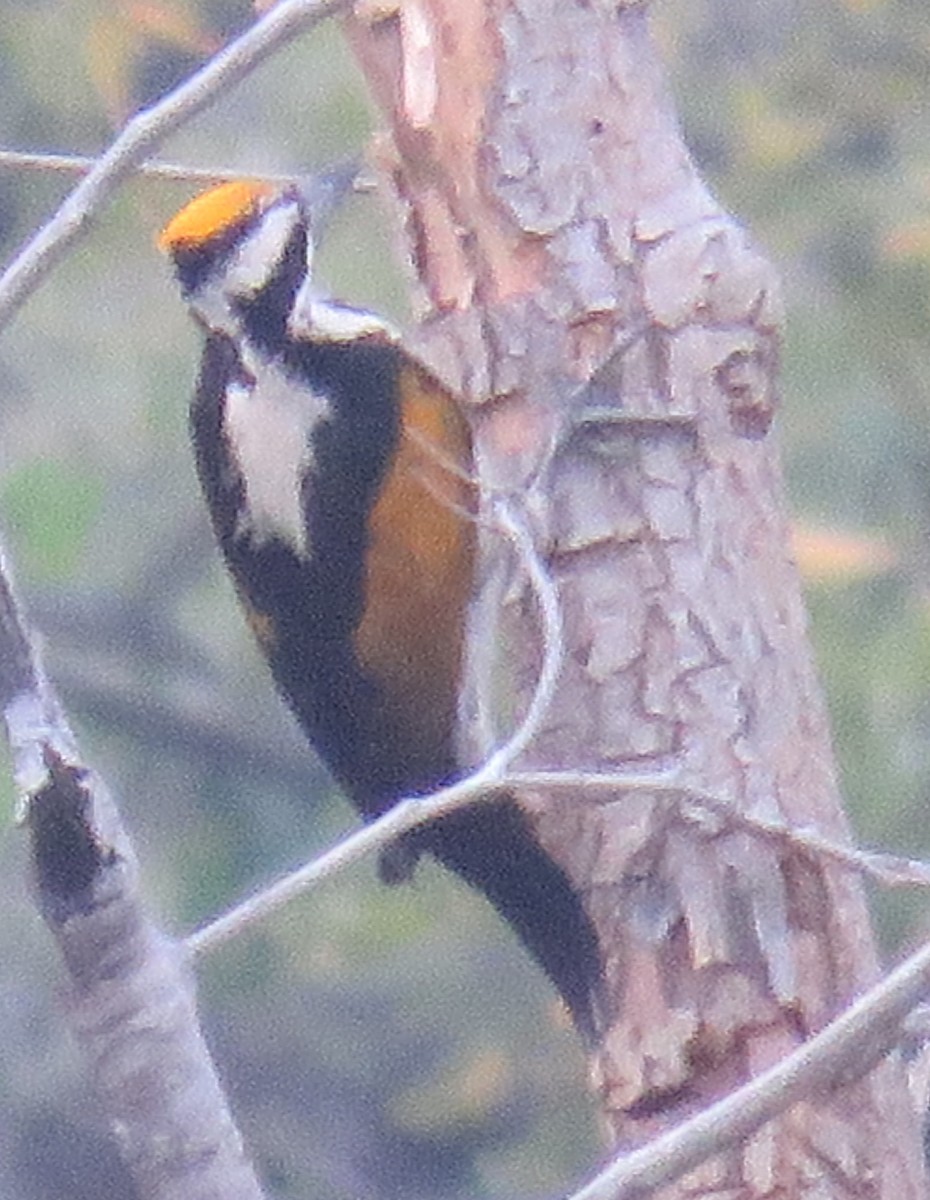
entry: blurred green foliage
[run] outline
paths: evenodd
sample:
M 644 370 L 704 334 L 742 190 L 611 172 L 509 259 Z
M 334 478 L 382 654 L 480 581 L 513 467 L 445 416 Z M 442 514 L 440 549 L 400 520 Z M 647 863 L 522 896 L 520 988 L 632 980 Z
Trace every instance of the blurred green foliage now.
M 709 181 L 781 265 L 788 304 L 781 434 L 797 522 L 819 534 L 806 553 L 813 635 L 829 695 L 844 785 L 859 836 L 866 842 L 926 855 L 930 839 L 921 816 L 930 773 L 930 45 L 925 0 L 660 0 L 656 18 L 689 142 Z M 171 926 L 185 929 L 336 837 L 351 821 L 275 699 L 212 550 L 189 462 L 185 414 L 199 343 L 152 244 L 158 226 L 191 192 L 185 185 L 135 181 L 104 217 L 97 232 L 29 304 L 0 347 L 0 519 L 49 660 L 90 757 L 116 789 L 137 835 L 150 890 Z M 413 887 L 390 893 L 374 884 L 370 865 L 307 899 L 206 966 L 203 1006 L 246 1133 L 278 1195 L 342 1197 L 550 1195 L 577 1178 L 599 1153 L 581 1055 L 545 984 L 482 902 L 428 866 Z M 93 151 L 107 142 L 113 118 L 158 95 L 252 17 L 244 0 L 165 0 L 145 6 L 109 0 L 7 0 L 0 28 L 0 143 L 30 149 Z M 23 839 L 3 837 L 0 1009 L 0 1192 L 29 1199 L 99 1197 L 101 1162 L 112 1198 L 129 1194 L 87 1107 L 79 1070 L 55 1012 L 58 966 L 22 892 Z M 374 118 L 335 24 L 304 39 L 171 141 L 164 156 L 201 165 L 289 171 L 331 161 L 363 147 Z M 324 255 L 324 272 L 338 294 L 404 317 L 403 287 L 385 217 L 374 200 L 355 199 L 337 221 Z M 0 246 L 6 254 L 53 209 L 70 184 L 62 177 L 6 170 L 0 176 Z M 889 949 L 923 934 L 925 904 L 883 895 L 876 902 Z
M 35 461 L 10 470 L 0 486 L 0 506 L 10 529 L 15 530 L 23 548 L 21 566 L 30 577 L 43 582 L 63 581 L 70 579 L 87 552 L 86 542 L 89 529 L 99 516 L 104 487 L 103 481 L 81 470 L 78 465 L 42 457 Z

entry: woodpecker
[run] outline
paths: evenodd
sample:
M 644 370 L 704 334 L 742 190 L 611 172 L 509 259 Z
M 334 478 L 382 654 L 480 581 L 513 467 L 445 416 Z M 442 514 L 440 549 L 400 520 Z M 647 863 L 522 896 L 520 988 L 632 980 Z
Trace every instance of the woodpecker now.
M 405 796 L 426 794 L 461 777 L 455 734 L 466 622 L 474 574 L 476 540 L 469 429 L 457 400 L 404 346 L 380 317 L 330 299 L 313 287 L 313 206 L 302 189 L 244 181 L 217 186 L 190 201 L 164 228 L 158 244 L 171 257 L 183 297 L 206 339 L 190 419 L 197 470 L 217 538 L 243 608 L 279 689 L 308 738 L 365 821 L 375 818 Z M 591 922 L 564 872 L 538 844 L 524 811 L 510 798 L 495 798 L 462 809 L 408 835 L 382 859 L 382 876 L 391 882 L 409 875 L 420 853 L 427 852 L 482 893 L 512 926 L 562 995 L 581 1034 L 593 1037 L 593 1008 L 599 977 L 597 945 Z

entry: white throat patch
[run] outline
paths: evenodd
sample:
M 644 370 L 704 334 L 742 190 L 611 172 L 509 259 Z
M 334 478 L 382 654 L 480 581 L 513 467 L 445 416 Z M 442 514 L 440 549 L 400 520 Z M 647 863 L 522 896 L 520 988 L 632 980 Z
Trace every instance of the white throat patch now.
M 328 399 L 285 375 L 276 364 L 250 354 L 243 363 L 256 382 L 252 385 L 234 381 L 227 390 L 223 428 L 231 451 L 244 482 L 245 499 L 235 536 L 250 538 L 257 546 L 274 538 L 285 541 L 298 556 L 306 559 L 311 554 L 302 499 L 302 486 L 306 473 L 313 468 L 312 434 L 317 425 L 328 418 L 332 409 Z
M 320 294 L 314 284 L 308 254 L 308 267 L 304 280 L 296 294 L 288 321 L 288 334 L 297 340 L 344 343 L 370 337 L 389 342 L 399 342 L 399 333 L 381 317 L 373 312 L 344 305 Z

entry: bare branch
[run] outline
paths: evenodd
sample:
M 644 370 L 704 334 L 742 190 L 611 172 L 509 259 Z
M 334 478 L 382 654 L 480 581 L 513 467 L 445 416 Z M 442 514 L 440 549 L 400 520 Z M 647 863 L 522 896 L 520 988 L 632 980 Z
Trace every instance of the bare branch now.
M 888 887 L 930 887 L 930 863 L 884 852 L 869 851 L 835 842 L 813 830 L 790 826 L 782 821 L 739 812 L 729 801 L 692 787 L 681 774 L 673 771 L 663 775 L 654 775 L 651 789 L 645 783 L 651 776 L 643 775 L 644 787 L 630 786 L 631 777 L 624 772 L 572 771 L 542 771 L 511 772 L 506 781 L 513 788 L 559 789 L 604 792 L 611 796 L 632 790 L 653 790 L 657 796 L 665 795 L 680 806 L 684 818 L 706 822 L 710 815 L 717 819 L 714 835 L 726 829 L 742 831 L 769 842 L 775 842 L 856 872 Z
M 521 567 L 526 571 L 530 585 L 539 606 L 542 625 L 543 658 L 538 679 L 523 721 L 508 741 L 488 759 L 478 775 L 485 775 L 491 782 L 499 779 L 527 748 L 535 737 L 551 703 L 563 665 L 565 652 L 561 606 L 557 586 L 541 559 L 528 526 L 510 501 L 502 497 L 494 497 L 490 506 L 490 520 L 514 546 Z
M 241 167 L 212 169 L 158 161 L 146 161 L 138 164 L 134 169 L 135 173 L 152 178 L 174 181 L 193 181 L 207 183 L 219 183 L 241 179 L 244 175 L 267 183 L 285 185 L 298 182 L 298 177 L 292 174 L 280 174 L 261 172 L 251 172 Z M 86 175 L 97 166 L 100 160 L 91 156 L 25 152 L 8 149 L 0 149 L 0 167 L 75 175 Z
M 149 178 L 175 182 L 220 183 L 240 180 L 244 177 L 277 186 L 298 185 L 306 181 L 303 174 L 254 171 L 243 165 L 227 168 L 212 168 L 158 161 L 144 161 L 136 166 L 133 173 Z M 90 156 L 27 152 L 0 148 L 0 167 L 68 174 L 86 175 L 99 164 L 100 159 Z M 351 189 L 357 193 L 370 193 L 376 190 L 375 178 L 364 176 L 360 173 L 353 181 Z
M 677 767 L 646 772 L 546 771 L 507 771 L 495 776 L 494 756 L 474 774 L 426 798 L 406 798 L 365 828 L 339 841 L 334 847 L 188 937 L 186 948 L 197 955 L 211 952 L 253 924 L 259 923 L 301 894 L 371 854 L 384 850 L 394 839 L 415 828 L 465 805 L 494 795 L 533 788 L 607 792 L 614 799 L 618 794 L 666 796 L 677 804 L 706 810 L 730 827 L 782 843 L 893 887 L 915 886 L 930 887 L 930 864 L 897 856 L 842 846 L 813 832 L 738 813 L 728 802 L 685 786 Z M 527 727 L 521 725 L 515 738 Z
M 262 1194 L 235 1127 L 197 1023 L 194 991 L 182 948 L 153 925 L 141 904 L 135 855 L 114 804 L 102 782 L 81 762 L 72 734 L 29 640 L 3 564 L 0 560 L 0 703 L 11 747 L 23 819 L 30 833 L 34 881 L 39 905 L 67 966 L 69 986 L 66 1014 L 71 1031 L 85 1055 L 100 1103 L 143 1200 L 179 1200 L 183 1196 L 222 1196 L 235 1200 L 260 1200 Z
M 515 785 L 534 776 L 496 774 L 488 769 L 502 752 L 498 751 L 491 760 L 466 778 L 427 797 L 403 799 L 375 821 L 345 838 L 303 867 L 289 874 L 189 936 L 184 945 L 193 955 L 202 955 L 213 951 L 251 926 L 264 920 L 306 891 L 364 858 L 387 848 L 394 840 L 420 826 L 465 806 L 511 790 Z M 662 792 L 668 784 L 669 777 L 657 772 L 614 776 L 612 787 L 629 792 Z
M 95 215 L 144 158 L 155 150 L 169 135 L 206 108 L 290 40 L 336 12 L 349 7 L 349 0 L 281 0 L 247 31 L 212 58 L 198 71 L 156 104 L 133 117 L 90 172 L 67 197 L 51 220 L 31 238 L 0 278 L 0 330 L 4 326 L 65 255 L 69 248 L 88 230 Z
M 794 1104 L 866 1074 L 898 1040 L 901 1023 L 925 995 L 930 984 L 930 946 L 925 946 L 862 996 L 816 1036 L 753 1081 L 642 1148 L 619 1157 L 582 1189 L 573 1194 L 569 1200 L 625 1200 L 646 1194 L 677 1179 L 707 1159 L 748 1139 L 755 1131 Z
M 849 845 L 843 845 L 819 834 L 814 829 L 794 827 L 776 819 L 769 819 L 756 814 L 741 813 L 726 801 L 705 792 L 688 789 L 683 796 L 693 805 L 713 813 L 728 826 L 769 841 L 773 841 L 860 874 L 888 887 L 930 887 L 930 863 L 882 852 L 868 851 Z

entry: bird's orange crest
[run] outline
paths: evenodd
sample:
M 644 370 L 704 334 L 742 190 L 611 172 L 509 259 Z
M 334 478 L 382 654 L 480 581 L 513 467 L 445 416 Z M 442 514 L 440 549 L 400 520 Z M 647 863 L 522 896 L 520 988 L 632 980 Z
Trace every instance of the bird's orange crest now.
M 273 185 L 251 180 L 243 180 L 221 184 L 200 194 L 182 208 L 165 226 L 157 240 L 160 250 L 171 253 L 181 250 L 193 250 L 208 243 L 248 219 L 261 208 L 264 202 L 275 195 L 277 190 Z

